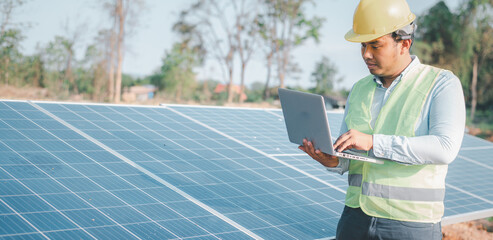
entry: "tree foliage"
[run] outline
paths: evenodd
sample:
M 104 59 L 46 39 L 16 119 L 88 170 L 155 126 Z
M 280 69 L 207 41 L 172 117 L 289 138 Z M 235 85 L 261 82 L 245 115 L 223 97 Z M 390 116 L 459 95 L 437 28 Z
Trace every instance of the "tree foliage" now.
M 306 5 L 313 2 L 306 0 L 265 0 L 261 2 L 263 11 L 258 16 L 257 23 L 259 26 L 259 31 L 260 35 L 264 41 L 266 48 L 266 57 L 268 65 L 268 74 L 266 82 L 266 89 L 268 89 L 270 78 L 270 69 L 273 59 L 277 68 L 277 76 L 279 80 L 279 86 L 284 87 L 285 76 L 297 71 L 291 71 L 289 70 L 297 69 L 291 55 L 293 49 L 300 46 L 308 40 L 311 39 L 318 43 L 320 35 L 319 31 L 325 19 L 318 17 L 308 17 L 305 9 Z
M 194 90 L 196 81 L 193 69 L 196 63 L 197 59 L 192 49 L 184 47 L 182 44 L 176 43 L 173 47 L 171 51 L 169 51 L 163 59 L 163 63 L 160 74 L 151 78 L 151 82 L 166 94 L 171 95 L 178 101 L 185 97 L 190 97 Z
M 307 0 L 196 0 L 179 15 L 172 29 L 178 37 L 175 43 L 165 52 L 160 69 L 138 82 L 132 77 L 123 73 L 122 65 L 124 49 L 129 46 L 122 41 L 132 33 L 145 0 L 105 0 L 102 4 L 109 19 L 108 25 L 100 29 L 96 38 L 82 49 L 74 35 L 68 34 L 56 36 L 48 43 L 38 47 L 37 52 L 31 55 L 22 54 L 21 44 L 24 39 L 25 25 L 15 22 L 16 10 L 24 4 L 25 0 L 5 0 L 0 2 L 0 84 L 42 87 L 62 99 L 78 93 L 95 101 L 113 101 L 122 88 L 114 82 L 121 71 L 121 86 L 149 83 L 155 84 L 164 95 L 177 101 L 184 99 L 230 101 L 235 100 L 231 85 L 245 86 L 247 66 L 251 59 L 264 61 L 267 74 L 263 83 L 263 100 L 269 99 L 271 94 L 276 94 L 276 86 L 283 86 L 287 76 L 294 77 L 299 70 L 296 60 L 292 56 L 292 51 L 312 40 L 317 42 L 324 19 L 316 16 L 309 16 L 307 9 L 315 2 Z M 472 109 L 470 119 L 474 117 L 476 108 L 482 111 L 491 111 L 493 104 L 493 55 L 493 0 L 465 0 L 457 9 L 450 9 L 443 1 L 439 1 L 418 18 L 418 30 L 412 50 L 425 63 L 452 70 L 461 79 L 468 107 Z M 336 68 L 328 58 L 323 58 L 316 65 L 311 77 L 315 86 L 311 91 L 322 94 L 329 93 L 338 81 Z M 222 68 L 222 77 L 212 80 L 197 81 L 195 67 L 202 66 L 214 60 Z M 253 101 L 258 101 L 261 84 L 257 82 L 251 89 L 241 88 Z M 214 88 L 219 82 L 229 86 L 230 92 L 214 96 Z M 82 57 L 76 54 L 85 51 Z M 71 32 L 80 32 L 78 28 Z
M 461 80 L 463 86 L 467 104 L 471 109 L 469 118 L 473 122 L 476 108 L 485 109 L 490 109 L 493 104 L 493 94 L 487 90 L 493 88 L 492 68 L 491 68 L 493 57 L 493 24 L 492 20 L 493 8 L 493 1 L 489 0 L 468 0 L 463 3 L 456 12 L 452 12 L 442 0 L 431 8 L 420 18 L 418 25 L 417 39 L 414 50 L 423 62 L 452 70 Z
M 335 84 L 342 81 L 342 78 L 336 78 L 337 73 L 337 69 L 334 64 L 330 62 L 329 57 L 323 56 L 321 60 L 318 62 L 316 64 L 315 70 L 311 73 L 312 81 L 316 84 L 312 91 L 315 93 L 323 95 L 328 95 L 333 92 Z

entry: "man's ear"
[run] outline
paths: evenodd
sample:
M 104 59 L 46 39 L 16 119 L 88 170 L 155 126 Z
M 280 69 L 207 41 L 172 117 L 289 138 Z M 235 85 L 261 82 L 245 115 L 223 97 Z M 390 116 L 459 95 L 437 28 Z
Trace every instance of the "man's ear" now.
M 410 51 L 410 50 L 412 43 L 413 40 L 409 39 L 403 39 L 405 40 L 401 40 L 401 54 L 409 53 Z

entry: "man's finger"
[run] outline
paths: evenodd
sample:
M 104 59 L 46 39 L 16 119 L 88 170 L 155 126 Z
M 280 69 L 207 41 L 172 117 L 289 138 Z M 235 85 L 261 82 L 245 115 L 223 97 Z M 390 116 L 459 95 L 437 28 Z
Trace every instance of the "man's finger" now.
M 298 146 L 298 150 L 299 149 L 305 152 L 306 154 L 306 151 L 303 145 L 299 145 L 301 146 Z
M 340 142 L 337 144 L 338 145 L 333 147 L 335 148 L 337 152 L 341 152 L 345 150 L 345 149 L 348 144 L 349 139 L 345 136 L 340 135 L 342 136 L 341 137 Z
M 319 150 L 316 150 L 315 153 L 319 158 L 326 158 L 327 156 L 327 155 Z
M 315 158 L 315 156 L 313 148 L 308 140 L 307 142 L 305 138 L 303 141 L 303 149 L 310 157 Z
M 346 133 L 345 133 L 340 136 L 339 137 L 334 144 L 333 146 L 336 150 L 343 142 L 345 142 L 349 136 L 347 135 L 349 135 L 347 131 Z
M 305 140 L 304 143 L 304 145 L 309 152 L 314 153 L 314 151 L 312 143 L 309 141 Z
M 352 139 L 348 139 L 342 143 L 337 149 L 338 152 L 342 152 L 349 149 L 354 145 L 352 141 L 353 141 Z

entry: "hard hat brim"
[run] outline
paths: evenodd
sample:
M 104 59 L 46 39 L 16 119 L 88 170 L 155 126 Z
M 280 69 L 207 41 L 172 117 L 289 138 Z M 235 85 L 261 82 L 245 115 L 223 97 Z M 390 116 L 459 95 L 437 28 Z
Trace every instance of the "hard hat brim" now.
M 350 29 L 344 36 L 347 41 L 359 43 L 364 42 L 369 42 L 385 35 L 389 33 L 383 34 L 358 34 L 353 31 L 353 29 Z

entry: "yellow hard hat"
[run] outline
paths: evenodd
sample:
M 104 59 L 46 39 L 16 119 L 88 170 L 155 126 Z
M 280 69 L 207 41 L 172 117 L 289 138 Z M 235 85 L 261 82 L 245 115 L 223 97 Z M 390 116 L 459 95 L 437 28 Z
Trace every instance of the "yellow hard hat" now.
M 413 22 L 416 17 L 410 10 L 409 6 L 405 0 L 361 0 L 355 11 L 353 19 L 353 28 L 345 34 L 345 39 L 352 42 L 368 42 L 395 31 Z

